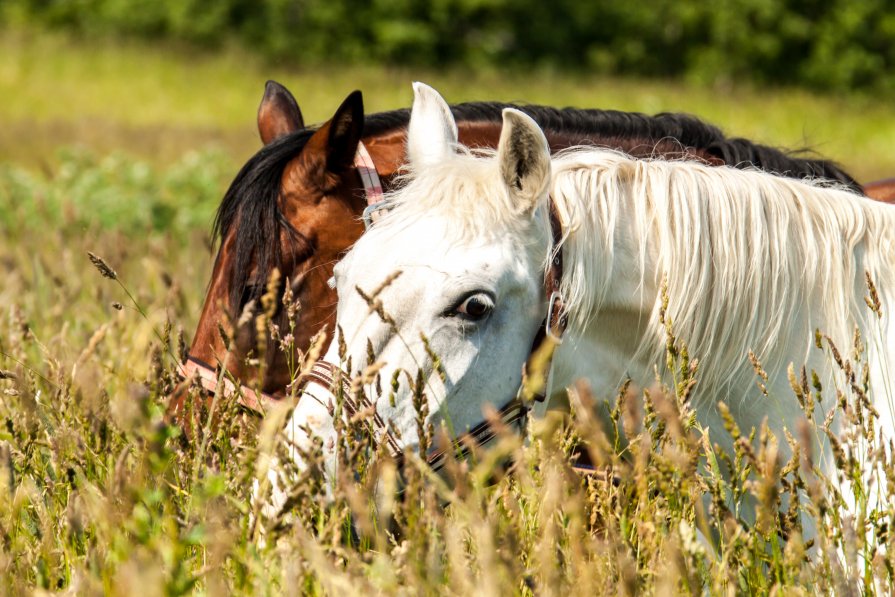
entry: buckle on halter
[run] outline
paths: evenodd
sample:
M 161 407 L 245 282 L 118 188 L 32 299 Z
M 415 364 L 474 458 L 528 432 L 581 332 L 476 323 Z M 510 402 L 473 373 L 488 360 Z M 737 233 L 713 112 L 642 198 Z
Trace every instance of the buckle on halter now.
M 388 210 L 388 200 L 384 200 L 370 204 L 362 211 L 362 218 L 365 226 L 365 230 L 369 230 L 373 223 L 373 217 L 376 212 Z
M 558 334 L 554 332 L 552 325 L 557 303 L 560 315 L 557 321 L 558 323 L 563 316 L 562 311 L 564 304 L 563 296 L 560 291 L 554 290 L 551 294 L 548 301 L 548 308 L 545 327 L 546 335 L 550 337 L 558 344 L 562 344 L 562 335 L 565 326 L 559 326 Z

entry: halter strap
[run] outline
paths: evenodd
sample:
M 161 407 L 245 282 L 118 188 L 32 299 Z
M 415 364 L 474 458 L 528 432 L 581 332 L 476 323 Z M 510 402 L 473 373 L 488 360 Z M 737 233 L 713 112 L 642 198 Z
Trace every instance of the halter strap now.
M 237 385 L 226 376 L 226 372 L 219 375 L 212 366 L 197 358 L 187 355 L 186 361 L 177 367 L 178 375 L 187 380 L 197 378 L 202 387 L 211 394 L 217 393 L 219 385 L 223 385 L 222 396 L 228 398 L 236 395 L 238 404 L 243 407 L 259 415 L 263 415 L 268 407 L 273 403 L 277 402 L 277 399 L 269 394 L 255 390 L 243 384 Z
M 363 143 L 359 141 L 354 161 L 355 167 L 361 179 L 368 205 L 369 206 L 382 202 L 384 197 L 382 184 L 371 156 Z
M 354 392 L 344 372 L 336 366 L 323 361 L 316 361 L 303 379 L 303 386 L 310 382 L 315 382 L 332 391 L 336 388 L 340 396 L 342 405 L 347 415 L 351 418 L 362 409 L 370 409 L 374 427 L 374 433 L 377 439 L 384 440 L 392 456 L 399 459 L 402 453 L 400 444 L 391 429 L 378 413 L 375 407 L 366 395 L 361 391 Z
M 568 320 L 561 288 L 564 267 L 563 254 L 561 246 L 563 233 L 555 202 L 551 199 L 549 203 L 549 219 L 553 244 L 553 253 L 545 273 L 544 288 L 548 303 L 546 315 L 533 340 L 528 358 L 523 367 L 523 385 L 517 398 L 525 402 L 542 402 L 546 401 L 553 356 L 556 348 L 561 344 Z M 528 388 L 528 375 L 538 369 L 543 377 L 538 389 L 532 392 Z
M 352 417 L 363 409 L 369 409 L 374 427 L 374 434 L 377 440 L 385 442 L 391 456 L 400 463 L 404 457 L 401 445 L 391 428 L 386 424 L 366 395 L 361 391 L 353 391 L 344 371 L 337 366 L 327 362 L 317 361 L 303 379 L 304 384 L 312 382 L 320 384 L 339 396 L 346 415 Z M 461 457 L 467 455 L 474 445 L 483 445 L 495 437 L 496 433 L 490 421 L 485 420 L 453 440 L 448 448 L 430 451 L 426 460 L 431 469 L 436 472 L 445 466 L 447 454 L 451 452 Z M 498 410 L 498 416 L 504 425 L 511 425 L 526 418 L 527 413 L 521 401 L 515 398 Z

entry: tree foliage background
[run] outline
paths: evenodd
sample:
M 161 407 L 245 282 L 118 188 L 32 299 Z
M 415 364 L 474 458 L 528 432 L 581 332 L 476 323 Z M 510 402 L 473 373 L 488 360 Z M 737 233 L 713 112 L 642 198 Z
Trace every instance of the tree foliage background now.
M 134 36 L 175 40 L 212 47 L 236 41 L 270 58 L 295 64 L 372 62 L 390 65 L 522 68 L 541 67 L 609 74 L 670 77 L 685 76 L 705 82 L 749 81 L 761 84 L 800 85 L 822 90 L 895 90 L 895 0 L 641 0 L 635 3 L 612 0 L 372 0 L 3 0 L 0 4 L 0 24 L 31 24 L 60 28 L 86 36 Z

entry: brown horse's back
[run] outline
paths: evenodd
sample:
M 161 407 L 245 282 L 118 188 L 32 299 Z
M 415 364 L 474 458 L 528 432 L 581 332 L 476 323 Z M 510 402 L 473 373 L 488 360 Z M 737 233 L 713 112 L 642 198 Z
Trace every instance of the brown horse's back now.
M 888 203 L 895 203 L 895 178 L 889 178 L 871 182 L 864 185 L 864 191 L 867 196 L 878 201 Z

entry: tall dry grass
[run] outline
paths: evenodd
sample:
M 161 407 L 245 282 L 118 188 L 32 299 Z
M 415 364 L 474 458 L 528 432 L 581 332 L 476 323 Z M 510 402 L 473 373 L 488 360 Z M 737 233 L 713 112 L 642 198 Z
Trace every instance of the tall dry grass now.
M 895 477 L 891 458 L 873 444 L 862 345 L 871 339 L 857 338 L 853 347 L 833 347 L 821 336 L 818 345 L 843 372 L 843 388 L 822 388 L 797 366 L 792 369 L 792 388 L 812 423 L 793 421 L 790 436 L 772 439 L 764 429 L 700 429 L 688 400 L 701 372 L 667 321 L 669 384 L 645 389 L 573 388 L 571 414 L 530 423 L 523 434 L 503 429 L 495 443 L 464 461 L 450 460 L 443 476 L 436 476 L 412 453 L 400 470 L 373 440 L 365 417 L 341 422 L 339 477 L 328 482 L 322 475 L 321 445 L 303 455 L 307 469 L 282 468 L 279 483 L 289 496 L 284 508 L 264 509 L 264 490 L 253 504 L 253 483 L 273 456 L 289 462 L 278 426 L 242 413 L 233 401 L 219 398 L 210 411 L 194 396 L 195 435 L 189 439 L 163 418 L 164 398 L 177 381 L 173 365 L 185 350 L 182 329 L 192 330 L 210 260 L 206 239 L 189 218 L 174 217 L 156 228 L 141 217 L 121 220 L 129 224 L 102 226 L 90 213 L 92 191 L 101 189 L 136 202 L 132 209 L 160 213 L 171 183 L 200 190 L 215 158 L 209 155 L 162 171 L 124 159 L 116 168 L 81 155 L 55 176 L 43 178 L 11 169 L 0 171 L 0 202 L 14 213 L 0 220 L 0 352 L 0 591 L 11 594 L 48 591 L 123 594 L 383 593 L 388 594 L 777 594 L 891 592 L 893 572 L 892 504 L 869 510 L 871 490 L 860 483 L 863 469 L 876 469 L 875 483 L 891 493 Z M 812 434 L 830 434 L 840 478 L 825 480 L 809 447 Z M 596 465 L 594 475 L 574 472 L 569 457 L 577 449 L 584 449 Z M 215 190 L 200 191 L 193 216 L 209 220 Z M 723 453 L 714 442 L 723 433 L 735 437 L 735 453 Z M 843 429 L 834 433 L 824 427 L 829 413 L 839 412 Z M 435 444 L 446 441 L 437 427 L 427 438 Z M 842 515 L 844 502 L 855 502 L 854 515 Z M 809 542 L 803 532 L 809 524 L 818 530 Z M 782 459 L 784 441 L 793 455 Z

